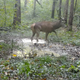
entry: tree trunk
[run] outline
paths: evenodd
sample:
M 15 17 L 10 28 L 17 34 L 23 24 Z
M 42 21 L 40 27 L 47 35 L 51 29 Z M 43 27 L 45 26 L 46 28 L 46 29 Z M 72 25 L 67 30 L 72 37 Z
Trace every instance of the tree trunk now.
M 21 22 L 21 5 L 20 0 L 16 0 L 15 7 L 14 16 L 13 21 L 13 25 L 20 24 Z
M 61 10 L 62 0 L 60 0 L 59 5 L 59 12 L 58 17 L 60 21 L 61 19 Z
M 40 8 L 43 8 L 41 4 L 38 0 L 35 1 L 42 7 Z
M 66 0 L 65 9 L 65 15 L 64 16 L 65 24 L 67 24 L 67 23 L 68 11 L 69 0 Z
M 77 0 L 75 2 L 74 12 L 74 14 L 77 6 Z
M 25 0 L 24 2 L 24 6 L 26 9 L 27 5 L 27 0 Z
M 36 16 L 35 12 L 36 8 L 36 0 L 34 0 L 34 5 L 33 16 L 34 18 Z
M 73 31 L 72 30 L 73 19 L 74 7 L 74 0 L 71 0 L 70 10 L 69 19 L 69 23 L 68 21 L 69 27 L 69 31 Z
M 52 11 L 51 19 L 52 18 L 54 18 L 55 8 L 55 0 L 53 0 Z

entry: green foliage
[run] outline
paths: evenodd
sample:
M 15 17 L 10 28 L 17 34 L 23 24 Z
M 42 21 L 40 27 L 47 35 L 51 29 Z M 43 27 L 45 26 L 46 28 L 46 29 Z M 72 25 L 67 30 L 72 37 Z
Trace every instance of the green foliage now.
M 59 79 L 61 77 L 63 79 L 71 80 L 75 79 L 77 80 L 79 79 L 80 71 L 80 60 L 75 60 L 74 62 L 66 57 L 64 56 L 58 57 L 53 57 L 47 56 L 43 57 L 39 57 L 32 59 L 21 59 L 16 57 L 15 59 L 5 60 L 0 59 L 0 73 L 2 73 L 0 76 L 2 80 L 5 80 L 5 78 L 9 79 L 10 76 L 12 80 L 16 73 L 16 79 L 20 79 L 18 78 L 24 79 L 28 79 L 28 78 L 32 80 L 35 80 L 44 79 L 44 78 L 49 80 L 51 79 L 55 80 L 53 79 Z
M 12 24 L 13 18 L 13 14 L 14 10 L 13 5 L 14 7 L 14 0 L 9 1 L 11 0 L 1 0 L 0 3 L 0 25 L 3 26 L 8 26 Z M 4 3 L 5 1 L 5 5 Z M 12 5 L 10 5 L 11 3 Z M 13 3 L 13 4 L 12 4 L 12 3 Z
M 10 47 L 10 45 L 2 42 L 0 42 L 0 51 L 4 50 L 8 50 Z
M 65 56 L 60 56 L 60 57 L 55 59 L 54 62 L 64 63 L 67 62 L 67 57 Z
M 63 32 L 59 33 L 60 38 L 63 43 L 66 44 L 70 44 L 78 46 L 80 46 L 80 38 L 79 40 L 80 36 L 80 31 L 75 32 L 71 32 L 65 31 L 67 32 Z
M 42 0 L 42 3 L 41 4 L 43 8 L 42 9 L 40 5 L 36 3 L 36 17 L 33 17 L 33 8 L 34 4 L 33 6 L 34 1 L 32 0 L 28 1 L 27 6 L 28 7 L 24 7 L 24 1 L 26 0 L 21 0 L 21 23 L 22 25 L 26 25 L 26 27 L 33 23 L 37 21 L 41 21 L 48 20 L 46 21 L 50 20 L 48 21 L 52 20 L 51 21 L 54 19 L 51 19 L 52 7 L 52 5 L 53 1 L 51 0 L 45 1 L 47 0 Z M 14 8 L 15 0 L 11 0 L 10 2 L 10 0 L 6 0 L 6 2 L 5 0 L 1 0 L 0 3 L 0 13 L 1 11 L 0 16 L 0 25 L 3 26 L 11 26 L 9 25 L 13 26 L 12 25 L 14 14 L 15 9 Z M 56 1 L 55 17 L 55 19 L 58 19 L 58 15 L 57 11 L 58 9 L 59 1 Z M 79 3 L 80 1 L 78 0 L 77 9 L 76 8 L 76 13 L 79 13 L 80 11 L 80 7 L 79 9 L 80 4 Z M 64 8 L 65 4 L 64 6 L 65 2 L 66 1 L 63 1 L 62 6 L 62 18 L 64 14 Z M 77 20 L 79 19 L 76 19 L 77 23 L 79 22 Z M 5 2 L 5 4 L 3 3 Z M 70 2 L 69 3 L 70 5 Z M 10 5 L 11 4 L 13 5 Z
M 72 65 L 71 66 L 68 70 L 70 72 L 74 72 L 75 73 L 79 72 L 79 69 L 76 67 Z
M 30 64 L 26 59 L 25 61 L 18 64 L 19 65 L 18 70 L 18 72 L 19 74 L 26 73 L 27 76 L 29 76 L 30 71 L 31 67 L 30 69 Z
M 39 63 L 41 63 L 45 64 L 46 63 L 50 63 L 52 61 L 51 57 L 48 56 L 44 57 L 46 56 L 38 58 Z
M 11 53 L 13 49 L 16 50 L 14 49 L 19 49 L 19 46 L 15 44 L 17 43 L 15 42 L 10 41 L 6 42 L 0 42 L 0 50 L 1 56 L 2 58 L 5 54 L 5 57 Z

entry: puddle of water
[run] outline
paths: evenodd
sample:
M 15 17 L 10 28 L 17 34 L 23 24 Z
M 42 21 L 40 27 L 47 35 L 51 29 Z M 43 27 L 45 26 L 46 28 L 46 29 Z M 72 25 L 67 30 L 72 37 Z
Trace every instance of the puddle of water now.
M 46 43 L 46 41 L 39 39 L 38 43 L 35 39 L 32 41 L 30 40 L 32 39 L 25 38 L 23 39 L 22 40 L 23 43 L 31 44 L 34 43 L 32 44 L 37 43 L 42 44 Z
M 50 51 L 47 50 L 46 52 L 45 50 L 43 51 L 39 51 L 38 49 L 38 54 L 36 55 L 40 56 L 49 55 L 51 56 L 52 55 L 56 57 L 57 57 L 61 56 L 53 51 L 48 50 Z
M 24 51 L 19 51 L 21 50 L 14 51 L 14 55 L 15 54 L 19 57 L 24 57 L 24 55 L 29 56 L 29 53 L 32 53 L 34 56 L 34 52 L 36 52 L 37 56 L 52 55 L 52 53 L 55 57 L 59 57 L 60 55 L 59 54 L 54 52 L 54 51 L 47 50 L 43 50 L 33 49 L 33 51 L 31 51 L 31 47 L 27 46 L 26 47 L 26 48 L 22 50 Z
M 31 50 L 32 49 L 28 46 L 24 46 L 26 47 L 21 50 L 12 51 L 14 52 L 12 53 L 17 55 L 17 57 L 24 57 L 26 55 L 27 56 Z
M 38 43 L 35 39 L 32 41 L 30 40 L 32 39 L 24 38 L 23 39 L 18 41 L 18 44 L 22 45 L 22 51 L 18 50 L 13 52 L 15 53 L 15 54 L 20 57 L 24 57 L 24 55 L 29 55 L 30 51 L 31 53 L 32 47 L 29 47 L 35 43 L 44 45 L 46 42 L 46 41 L 39 39 Z M 41 48 L 41 50 L 37 50 L 39 49 L 33 46 L 33 51 L 34 49 L 37 54 L 37 56 L 42 56 L 47 55 L 45 54 L 52 55 L 52 53 L 55 57 L 59 57 L 61 52 L 62 55 L 62 50 L 60 53 L 60 50 L 61 49 L 57 49 L 62 46 L 60 45 L 56 45 L 52 44 L 54 45 L 50 45 L 54 47 L 53 48 L 52 50 L 48 47 L 46 45 L 46 50 L 45 48 Z M 55 50 L 59 50 L 59 51 L 55 52 Z M 63 56 L 65 53 L 64 51 Z M 54 48 L 55 48 L 55 49 L 54 50 Z M 33 53 L 33 52 L 32 51 L 32 53 Z
M 4 42 L 4 40 L 0 40 L 0 42 Z

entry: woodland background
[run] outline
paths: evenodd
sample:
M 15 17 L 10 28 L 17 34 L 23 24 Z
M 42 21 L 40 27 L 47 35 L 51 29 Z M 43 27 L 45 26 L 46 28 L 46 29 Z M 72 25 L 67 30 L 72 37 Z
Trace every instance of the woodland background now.
M 80 80 L 80 0 L 0 0 L 0 80 Z M 38 44 L 30 45 L 31 50 L 29 53 L 26 52 L 28 55 L 28 57 L 27 57 L 23 54 L 24 50 L 24 44 L 20 42 L 23 38 L 27 38 L 30 39 L 32 34 L 31 30 L 30 29 L 31 24 L 41 21 L 53 21 L 61 19 L 61 18 L 64 19 L 65 23 L 68 26 L 65 28 L 61 28 L 57 30 L 56 30 L 59 37 L 59 41 L 58 39 L 54 33 L 50 33 L 48 37 L 49 41 L 49 45 L 47 44 Z M 35 50 L 37 48 L 41 49 L 40 50 L 46 48 L 47 46 L 47 49 L 57 50 L 61 51 L 61 50 L 66 53 L 67 51 L 68 55 L 58 56 L 60 57 L 55 57 L 53 54 L 51 55 L 37 56 L 38 53 L 39 55 L 39 51 L 37 53 Z M 19 50 L 22 54 L 23 57 L 18 57 L 16 53 L 13 52 L 17 50 Z M 41 33 L 40 36 L 41 39 L 44 39 L 44 34 L 46 33 Z M 56 45 L 60 45 L 61 47 L 58 46 L 56 49 Z M 18 42 L 22 44 L 20 46 L 18 43 Z M 26 50 L 28 51 L 28 47 Z M 33 47 L 34 50 L 32 50 Z M 60 50 L 58 49 L 59 47 L 60 49 Z M 30 52 L 32 53 L 31 55 Z M 49 53 L 48 51 L 47 53 Z

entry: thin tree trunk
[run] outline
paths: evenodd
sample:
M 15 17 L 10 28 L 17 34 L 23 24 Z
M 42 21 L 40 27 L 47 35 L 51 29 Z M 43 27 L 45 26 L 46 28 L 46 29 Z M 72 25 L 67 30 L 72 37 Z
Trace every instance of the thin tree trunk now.
M 77 6 L 77 0 L 75 2 L 74 12 L 74 14 Z
M 67 23 L 68 11 L 69 0 L 66 0 L 65 9 L 65 15 L 64 16 L 65 24 L 67 24 Z
M 52 18 L 54 18 L 55 10 L 55 0 L 53 0 L 52 11 L 51 19 Z
M 19 18 L 19 23 L 21 23 L 21 0 L 17 0 L 19 1 L 19 8 L 18 13 L 19 17 L 18 20 Z
M 24 7 L 27 7 L 27 0 L 25 0 L 24 3 Z
M 21 22 L 21 5 L 20 0 L 16 0 L 15 7 L 15 9 L 13 21 L 13 25 L 20 24 Z
M 69 23 L 69 31 L 73 31 L 72 30 L 73 19 L 74 7 L 74 0 L 71 0 L 70 11 L 69 20 L 68 25 Z
M 43 8 L 41 4 L 38 0 L 35 1 L 42 7 L 40 8 Z
M 59 16 L 59 20 L 61 20 L 61 10 L 62 0 L 60 0 L 59 5 L 59 13 L 58 18 Z
M 34 0 L 34 5 L 33 16 L 34 18 L 36 16 L 35 12 L 36 8 L 36 0 Z

